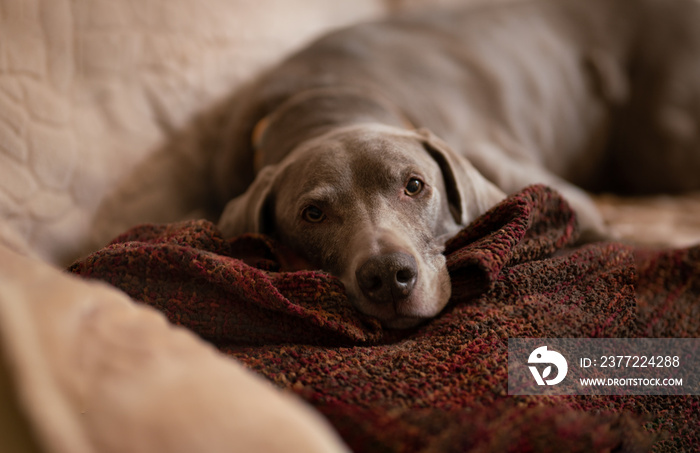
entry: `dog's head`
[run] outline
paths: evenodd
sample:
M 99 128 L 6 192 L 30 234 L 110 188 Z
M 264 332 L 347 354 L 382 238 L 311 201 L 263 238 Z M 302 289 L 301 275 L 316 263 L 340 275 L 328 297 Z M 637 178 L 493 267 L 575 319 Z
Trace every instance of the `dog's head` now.
M 458 156 L 444 143 L 426 131 L 410 131 L 379 125 L 359 125 L 334 130 L 298 146 L 279 164 L 263 168 L 247 192 L 228 203 L 218 225 L 227 238 L 247 232 L 259 232 L 271 235 L 311 267 L 325 270 L 341 279 L 351 300 L 360 311 L 378 318 L 388 328 L 408 328 L 438 314 L 446 304 L 451 294 L 450 282 L 442 252 L 445 240 L 486 210 L 504 198 L 504 194 L 489 182 L 464 159 Z

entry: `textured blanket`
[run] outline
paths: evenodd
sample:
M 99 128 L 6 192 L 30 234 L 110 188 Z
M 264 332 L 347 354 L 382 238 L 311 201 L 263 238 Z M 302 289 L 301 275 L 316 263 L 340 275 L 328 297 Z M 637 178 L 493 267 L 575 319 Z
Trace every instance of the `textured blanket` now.
M 322 272 L 279 272 L 274 241 L 254 235 L 224 241 L 212 223 L 197 221 L 160 226 L 146 225 L 127 231 L 108 246 L 70 267 L 71 272 L 104 280 L 126 291 L 131 297 L 162 310 L 172 322 L 186 326 L 283 388 L 296 392 L 326 416 L 355 451 L 421 451 L 694 451 L 700 444 L 700 398 L 693 396 L 507 396 L 507 339 L 517 337 L 698 337 L 700 333 L 700 247 L 675 250 L 641 249 L 611 242 L 572 247 L 576 235 L 574 215 L 562 197 L 543 186 L 534 186 L 510 197 L 474 222 L 448 243 L 445 252 L 453 284 L 453 298 L 445 311 L 433 321 L 409 331 L 384 331 L 376 320 L 356 312 L 347 301 L 340 281 Z

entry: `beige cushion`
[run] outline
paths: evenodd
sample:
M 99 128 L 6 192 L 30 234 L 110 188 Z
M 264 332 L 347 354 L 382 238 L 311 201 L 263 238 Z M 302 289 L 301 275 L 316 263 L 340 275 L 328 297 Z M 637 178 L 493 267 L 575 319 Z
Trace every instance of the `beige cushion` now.
M 2 370 L 9 370 L 11 386 L 36 437 L 38 444 L 48 452 L 220 452 L 243 451 L 288 452 L 338 452 L 346 450 L 323 419 L 298 399 L 286 394 L 249 372 L 184 329 L 171 326 L 161 314 L 147 307 L 135 305 L 123 294 L 104 284 L 83 281 L 16 254 L 0 246 L 0 355 L 7 361 L 0 366 L 0 385 L 3 385 Z M 12 426 L 22 425 L 15 415 Z M 0 422 L 11 418 L 0 413 Z

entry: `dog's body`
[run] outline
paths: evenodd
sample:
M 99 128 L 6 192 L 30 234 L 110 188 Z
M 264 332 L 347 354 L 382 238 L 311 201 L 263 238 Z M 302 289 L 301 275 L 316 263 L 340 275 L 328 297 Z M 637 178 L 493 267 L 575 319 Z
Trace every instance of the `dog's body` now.
M 220 225 L 226 236 L 255 230 L 273 235 L 311 265 L 339 276 L 357 307 L 391 327 L 406 327 L 437 314 L 449 299 L 449 280 L 441 253 L 444 240 L 506 196 L 532 183 L 545 183 L 559 190 L 575 208 L 584 234 L 605 235 L 598 211 L 582 189 L 638 192 L 700 189 L 700 3 L 690 0 L 535 0 L 413 17 L 402 17 L 350 28 L 325 36 L 274 68 L 249 87 L 233 108 L 231 140 L 216 162 L 217 182 L 223 197 L 237 197 L 225 209 Z M 253 171 L 258 176 L 248 189 Z

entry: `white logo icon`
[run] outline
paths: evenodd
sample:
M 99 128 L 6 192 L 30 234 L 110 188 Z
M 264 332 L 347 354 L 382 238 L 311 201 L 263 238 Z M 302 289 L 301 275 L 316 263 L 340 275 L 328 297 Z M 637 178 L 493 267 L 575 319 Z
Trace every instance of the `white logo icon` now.
M 551 365 L 545 368 L 541 376 L 535 366 L 528 366 L 538 385 L 556 385 L 563 381 L 568 371 L 568 367 L 566 359 L 558 352 L 551 350 L 552 351 L 547 350 L 547 346 L 541 346 L 533 351 L 530 355 L 528 361 L 529 364 L 552 364 L 556 366 L 558 371 L 557 372 L 556 378 L 545 380 L 551 373 L 552 369 Z

